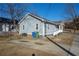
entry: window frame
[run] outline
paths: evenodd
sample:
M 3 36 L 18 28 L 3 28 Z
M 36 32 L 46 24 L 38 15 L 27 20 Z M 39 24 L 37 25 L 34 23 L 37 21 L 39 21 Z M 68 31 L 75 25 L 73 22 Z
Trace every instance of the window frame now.
M 36 30 L 38 30 L 38 24 L 36 24 Z
M 24 24 L 23 26 L 23 31 L 24 29 Z

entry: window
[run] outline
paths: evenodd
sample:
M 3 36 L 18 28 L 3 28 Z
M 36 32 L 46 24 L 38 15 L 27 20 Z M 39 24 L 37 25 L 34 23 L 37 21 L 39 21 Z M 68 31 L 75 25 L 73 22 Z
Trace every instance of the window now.
M 38 31 L 38 24 L 36 24 L 36 28 Z
M 0 31 L 2 31 L 2 25 L 0 25 Z
M 24 29 L 24 24 L 23 26 L 23 31 Z

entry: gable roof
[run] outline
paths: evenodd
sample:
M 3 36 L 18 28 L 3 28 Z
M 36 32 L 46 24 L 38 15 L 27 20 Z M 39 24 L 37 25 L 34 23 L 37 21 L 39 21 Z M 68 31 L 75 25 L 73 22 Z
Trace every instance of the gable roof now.
M 11 20 L 6 18 L 0 17 L 0 22 L 5 23 L 9 23 L 10 21 Z
M 35 18 L 40 21 L 45 23 L 55 25 L 60 25 L 58 24 L 57 24 L 44 18 L 37 15 L 31 13 L 27 13 L 19 22 L 20 24 L 24 19 L 24 18 L 28 16 L 28 15 L 34 18 Z

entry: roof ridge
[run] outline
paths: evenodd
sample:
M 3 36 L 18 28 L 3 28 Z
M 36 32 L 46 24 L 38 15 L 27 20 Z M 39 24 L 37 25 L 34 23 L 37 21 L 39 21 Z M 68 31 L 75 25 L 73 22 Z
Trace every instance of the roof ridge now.
M 52 21 L 45 18 L 39 16 L 39 15 L 31 13 L 27 13 L 22 19 L 19 23 L 22 21 L 23 21 L 23 19 L 29 15 L 36 18 L 37 19 L 44 22 L 56 25 L 58 24 L 56 24 Z

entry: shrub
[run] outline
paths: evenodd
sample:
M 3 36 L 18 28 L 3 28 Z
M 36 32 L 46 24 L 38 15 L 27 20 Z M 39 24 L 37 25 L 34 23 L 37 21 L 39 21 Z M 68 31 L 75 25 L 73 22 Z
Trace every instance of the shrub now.
M 27 33 L 22 33 L 22 36 L 27 36 Z

